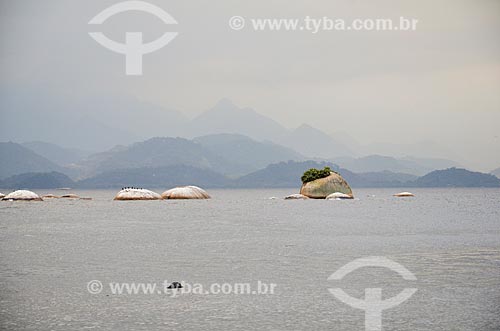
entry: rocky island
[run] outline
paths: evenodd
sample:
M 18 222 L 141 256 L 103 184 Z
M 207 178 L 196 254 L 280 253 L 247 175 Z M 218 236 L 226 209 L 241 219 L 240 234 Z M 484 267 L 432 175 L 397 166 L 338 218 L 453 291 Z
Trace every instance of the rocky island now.
M 319 199 L 324 199 L 335 193 L 341 193 L 353 199 L 352 189 L 342 176 L 328 167 L 326 167 L 322 170 L 312 168 L 306 171 L 301 178 L 303 183 L 299 193 L 310 198 Z
M 2 198 L 2 200 L 9 201 L 42 201 L 42 198 L 35 193 L 31 191 L 25 190 L 19 190 L 12 192 Z
M 140 188 L 129 188 L 127 187 L 118 192 L 114 199 L 115 200 L 161 200 L 162 198 L 159 194 L 149 190 Z
M 165 191 L 161 195 L 163 199 L 210 199 L 209 194 L 204 190 L 199 187 L 195 186 L 186 186 L 182 187 L 178 187 Z

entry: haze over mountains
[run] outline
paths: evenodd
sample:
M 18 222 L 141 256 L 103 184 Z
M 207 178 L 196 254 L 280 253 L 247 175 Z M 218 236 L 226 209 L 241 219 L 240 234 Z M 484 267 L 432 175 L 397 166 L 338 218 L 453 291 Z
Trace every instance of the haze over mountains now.
M 350 169 L 352 171 L 361 173 L 366 172 L 391 171 L 391 172 L 411 174 L 417 176 L 421 176 L 437 169 L 442 169 L 461 166 L 458 163 L 450 160 L 442 159 L 408 157 L 397 158 L 378 155 L 369 155 L 361 158 L 344 157 L 334 158 L 335 163 L 344 168 Z
M 355 38 L 350 38 L 350 33 L 236 33 L 224 25 L 206 23 L 223 22 L 234 14 L 233 6 L 213 8 L 202 1 L 205 10 L 194 11 L 190 2 L 177 2 L 167 5 L 174 15 L 178 12 L 180 35 L 175 41 L 144 60 L 144 76 L 130 77 L 124 74 L 124 57 L 106 50 L 89 37 L 85 23 L 103 8 L 102 1 L 89 0 L 81 3 L 63 2 L 42 6 L 39 1 L 5 1 L 2 7 L 3 21 L 10 32 L 3 35 L 0 83 L 0 141 L 55 143 L 62 147 L 97 152 L 155 137 L 175 137 L 192 138 L 209 134 L 238 133 L 260 141 L 267 140 L 293 149 L 307 157 L 331 158 L 340 156 L 361 157 L 374 154 L 395 157 L 441 158 L 453 160 L 469 168 L 488 172 L 500 166 L 498 124 L 500 120 L 500 67 L 498 1 L 488 1 L 484 3 L 451 1 L 422 3 L 399 2 L 386 6 L 373 2 L 362 6 L 368 17 L 390 16 L 395 13 L 413 13 L 424 23 L 416 31 L 375 33 L 368 31 L 355 33 Z M 141 12 L 115 16 L 102 32 L 118 42 L 132 26 L 143 32 L 145 40 L 154 40 L 165 26 Z M 269 2 L 265 8 L 255 2 L 245 2 L 241 10 L 258 15 L 267 12 L 292 17 L 310 10 L 311 2 L 301 1 L 291 6 L 282 6 L 280 2 Z M 285 139 L 293 130 L 302 131 L 305 124 L 332 137 L 332 152 L 306 141 L 314 135 L 309 131 L 306 139 Z M 322 1 L 320 11 L 352 16 L 359 8 L 343 2 Z M 230 97 L 238 107 L 224 101 L 216 103 L 222 97 Z M 447 12 L 444 23 L 442 12 Z
M 248 173 L 265 167 L 270 164 L 286 160 L 301 160 L 305 158 L 304 156 L 294 150 L 268 141 L 258 142 L 246 136 L 238 134 L 213 134 L 192 139 L 213 153 L 233 164 L 232 168 L 226 172 L 230 175 L 239 175 Z
M 31 150 L 15 143 L 10 142 L 4 143 L 0 142 L 0 179 L 19 174 L 30 172 L 48 172 L 53 171 L 64 172 L 64 168 L 60 166 L 42 156 L 37 154 Z
M 256 112 L 256 111 L 250 108 L 241 108 L 236 106 L 228 99 L 221 99 L 215 106 L 196 117 L 191 121 L 187 130 L 188 134 L 197 136 L 222 133 L 239 134 L 245 135 L 257 140 L 267 140 L 276 142 L 285 137 L 289 132 L 289 130 L 273 120 Z
M 127 145 L 154 137 L 179 137 L 190 138 L 214 134 L 238 134 L 247 136 L 258 141 L 267 141 L 287 147 L 309 158 L 357 157 L 372 154 L 399 156 L 437 157 L 446 158 L 453 155 L 435 143 L 425 142 L 414 144 L 382 143 L 370 145 L 361 145 L 348 135 L 349 128 L 341 127 L 331 134 L 326 133 L 305 123 L 294 129 L 289 129 L 272 119 L 261 114 L 250 108 L 244 108 L 234 105 L 229 99 L 222 99 L 214 106 L 192 119 L 188 118 L 180 112 L 159 107 L 130 97 L 100 96 L 91 96 L 84 98 L 67 95 L 52 95 L 47 91 L 28 88 L 22 91 L 12 88 L 3 88 L 0 92 L 0 104 L 2 112 L 2 130 L 0 130 L 0 141 L 29 142 L 35 141 L 56 144 L 66 149 L 96 152 L 105 151 L 117 145 Z
M 211 108 L 190 120 L 180 112 L 166 109 L 130 97 L 90 96 L 83 99 L 70 96 L 54 96 L 46 91 L 32 90 L 20 92 L 14 89 L 1 89 L 2 123 L 0 140 L 22 142 L 26 150 L 20 149 L 20 145 L 3 146 L 4 151 L 10 148 L 23 165 L 18 167 L 8 162 L 0 172 L 0 178 L 31 172 L 45 172 L 56 171 L 67 174 L 74 179 L 83 179 L 118 170 L 146 168 L 161 168 L 182 165 L 213 171 L 229 178 L 237 178 L 265 168 L 271 164 L 292 160 L 297 161 L 313 160 L 330 162 L 354 173 L 365 174 L 364 179 L 390 181 L 394 177 L 399 180 L 406 175 L 406 180 L 416 179 L 410 176 L 422 176 L 434 170 L 463 166 L 461 162 L 447 159 L 448 152 L 433 141 L 412 144 L 386 143 L 360 144 L 348 134 L 349 128 L 338 126 L 336 132 L 328 134 L 305 123 L 293 129 L 286 128 L 276 121 L 249 108 L 239 107 L 224 98 Z
M 79 152 L 65 149 L 55 145 L 38 142 L 21 145 L 12 142 L 0 144 L 0 154 L 2 162 L 0 170 L 0 184 L 5 187 L 50 188 L 65 186 L 74 186 L 84 188 L 111 188 L 127 186 L 187 185 L 194 184 L 210 187 L 289 187 L 300 185 L 300 175 L 310 167 L 322 167 L 327 165 L 339 171 L 353 187 L 402 187 L 425 186 L 475 186 L 498 187 L 497 178 L 491 175 L 470 172 L 463 169 L 449 168 L 450 162 L 445 160 L 409 158 L 398 159 L 390 157 L 374 155 L 360 158 L 339 158 L 332 160 L 311 160 L 289 148 L 269 142 L 259 142 L 246 136 L 235 134 L 213 134 L 192 139 L 159 137 L 125 146 L 117 146 L 107 151 L 90 155 L 86 157 Z M 447 170 L 435 170 L 433 166 L 449 167 Z M 48 158 L 56 159 L 59 165 Z M 36 150 L 44 156 L 40 155 L 29 148 Z
M 308 125 L 304 125 L 294 130 L 289 130 L 275 121 L 249 108 L 240 108 L 227 99 L 222 99 L 213 107 L 190 120 L 179 112 L 162 108 L 130 98 L 90 97 L 83 100 L 73 98 L 52 96 L 46 92 L 24 92 L 5 90 L 0 92 L 3 124 L 0 133 L 0 141 L 8 141 L 23 142 L 40 141 L 57 144 L 66 148 L 95 151 L 103 151 L 118 145 L 125 145 L 155 137 L 179 137 L 190 138 L 214 134 L 241 134 L 259 141 L 270 141 L 293 149 L 310 157 L 353 156 L 353 152 L 330 136 Z M 30 98 L 24 96 L 31 93 Z M 83 117 L 78 114 L 85 113 Z
M 31 150 L 37 154 L 46 158 L 61 166 L 66 166 L 71 164 L 76 163 L 92 153 L 75 149 L 65 148 L 54 144 L 38 141 L 33 141 L 31 142 L 26 142 L 21 145 Z
M 0 150 L 5 156 L 3 170 L 0 170 L 0 178 L 25 172 L 56 171 L 64 172 L 74 178 L 86 178 L 111 170 L 147 167 L 162 167 L 174 165 L 184 165 L 213 170 L 228 177 L 237 177 L 264 168 L 269 164 L 292 160 L 296 161 L 307 160 L 307 157 L 287 147 L 266 141 L 260 142 L 243 135 L 233 134 L 215 134 L 192 139 L 161 137 L 154 138 L 124 146 L 120 145 L 106 151 L 85 156 L 84 152 L 65 149 L 53 144 L 37 142 L 24 144 L 4 143 L 0 146 Z M 457 166 L 453 161 L 415 158 L 403 158 L 399 159 L 385 156 L 372 155 L 359 158 L 343 157 L 324 159 L 357 173 L 379 172 L 384 171 L 420 176 L 436 169 L 441 169 Z M 22 167 L 8 162 L 15 159 L 20 160 Z M 13 157 L 6 157 L 12 153 Z

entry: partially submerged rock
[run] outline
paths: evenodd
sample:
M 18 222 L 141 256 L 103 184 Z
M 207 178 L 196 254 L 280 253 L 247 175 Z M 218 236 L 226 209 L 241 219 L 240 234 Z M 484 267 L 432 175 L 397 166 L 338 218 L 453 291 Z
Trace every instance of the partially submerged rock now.
M 209 199 L 211 198 L 208 193 L 204 190 L 196 186 L 185 186 L 183 187 L 178 187 L 170 189 L 162 193 L 161 197 L 164 199 Z
M 62 195 L 61 198 L 77 199 L 81 198 L 78 195 L 74 194 L 64 194 L 66 195 Z
M 395 194 L 392 196 L 399 197 L 414 197 L 414 194 L 409 192 L 401 192 L 396 194 Z
M 308 199 L 310 198 L 306 196 L 301 194 L 293 194 L 288 196 L 287 196 L 283 199 L 287 200 L 292 199 L 301 199 L 303 200 Z
M 4 198 L 5 196 L 5 194 L 1 193 L 0 194 L 0 199 Z
M 340 192 L 336 192 L 331 194 L 326 197 L 327 200 L 338 200 L 349 199 L 353 199 L 353 196 L 351 195 L 345 194 Z
M 2 198 L 2 200 L 13 201 L 42 201 L 42 198 L 41 198 L 35 193 L 31 191 L 25 190 L 18 190 L 13 192 L 12 192 Z
M 130 188 L 125 188 L 118 192 L 114 199 L 115 200 L 160 200 L 163 198 L 159 194 L 152 191 L 146 189 Z
M 57 199 L 62 197 L 58 196 L 57 196 L 53 194 L 45 194 L 47 195 L 43 195 L 42 198 L 45 199 Z
M 88 200 L 92 200 L 92 198 L 88 197 L 81 197 L 75 194 L 67 194 L 60 196 L 59 196 L 52 194 L 47 194 L 42 196 L 42 199 L 62 199 L 60 198 L 67 199 L 71 199 Z
M 304 183 L 301 188 L 300 194 L 304 195 L 310 198 L 320 199 L 324 199 L 331 194 L 339 192 L 348 195 L 352 198 L 353 196 L 352 190 L 348 184 L 341 175 L 335 172 L 331 172 L 329 176 Z

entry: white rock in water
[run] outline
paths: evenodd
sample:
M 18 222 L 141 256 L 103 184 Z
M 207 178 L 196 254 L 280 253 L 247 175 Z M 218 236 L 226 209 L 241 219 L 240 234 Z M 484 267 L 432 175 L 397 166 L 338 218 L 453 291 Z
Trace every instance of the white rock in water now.
M 339 192 L 334 192 L 326 197 L 327 200 L 344 199 L 353 199 L 353 196 L 348 194 L 346 194 Z
M 0 199 L 4 198 L 5 196 L 5 194 L 1 193 L 0 194 Z
M 286 200 L 291 199 L 301 199 L 303 200 L 308 199 L 310 198 L 306 196 L 301 194 L 293 194 L 288 196 L 287 195 L 284 199 Z
M 31 191 L 25 190 L 18 190 L 13 192 L 12 192 L 1 199 L 4 200 L 15 200 L 34 201 L 42 201 L 42 199 L 35 193 Z
M 196 186 L 185 186 L 183 187 L 178 187 L 170 189 L 162 193 L 162 198 L 165 199 L 209 199 L 211 198 L 208 193 L 204 190 Z
M 396 197 L 414 197 L 414 194 L 413 194 L 409 192 L 401 192 L 393 195 Z
M 159 194 L 152 191 L 145 189 L 141 189 L 127 188 L 118 192 L 114 199 L 115 200 L 161 200 L 162 198 Z

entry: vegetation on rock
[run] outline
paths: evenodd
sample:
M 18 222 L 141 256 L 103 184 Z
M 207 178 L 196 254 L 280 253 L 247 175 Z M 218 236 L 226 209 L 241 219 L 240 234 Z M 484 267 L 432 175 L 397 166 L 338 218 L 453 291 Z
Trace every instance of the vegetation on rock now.
M 302 183 L 306 184 L 305 183 L 313 181 L 317 179 L 328 177 L 332 171 L 329 166 L 325 166 L 323 170 L 319 170 L 315 168 L 312 168 L 306 171 L 301 178 L 302 182 Z

